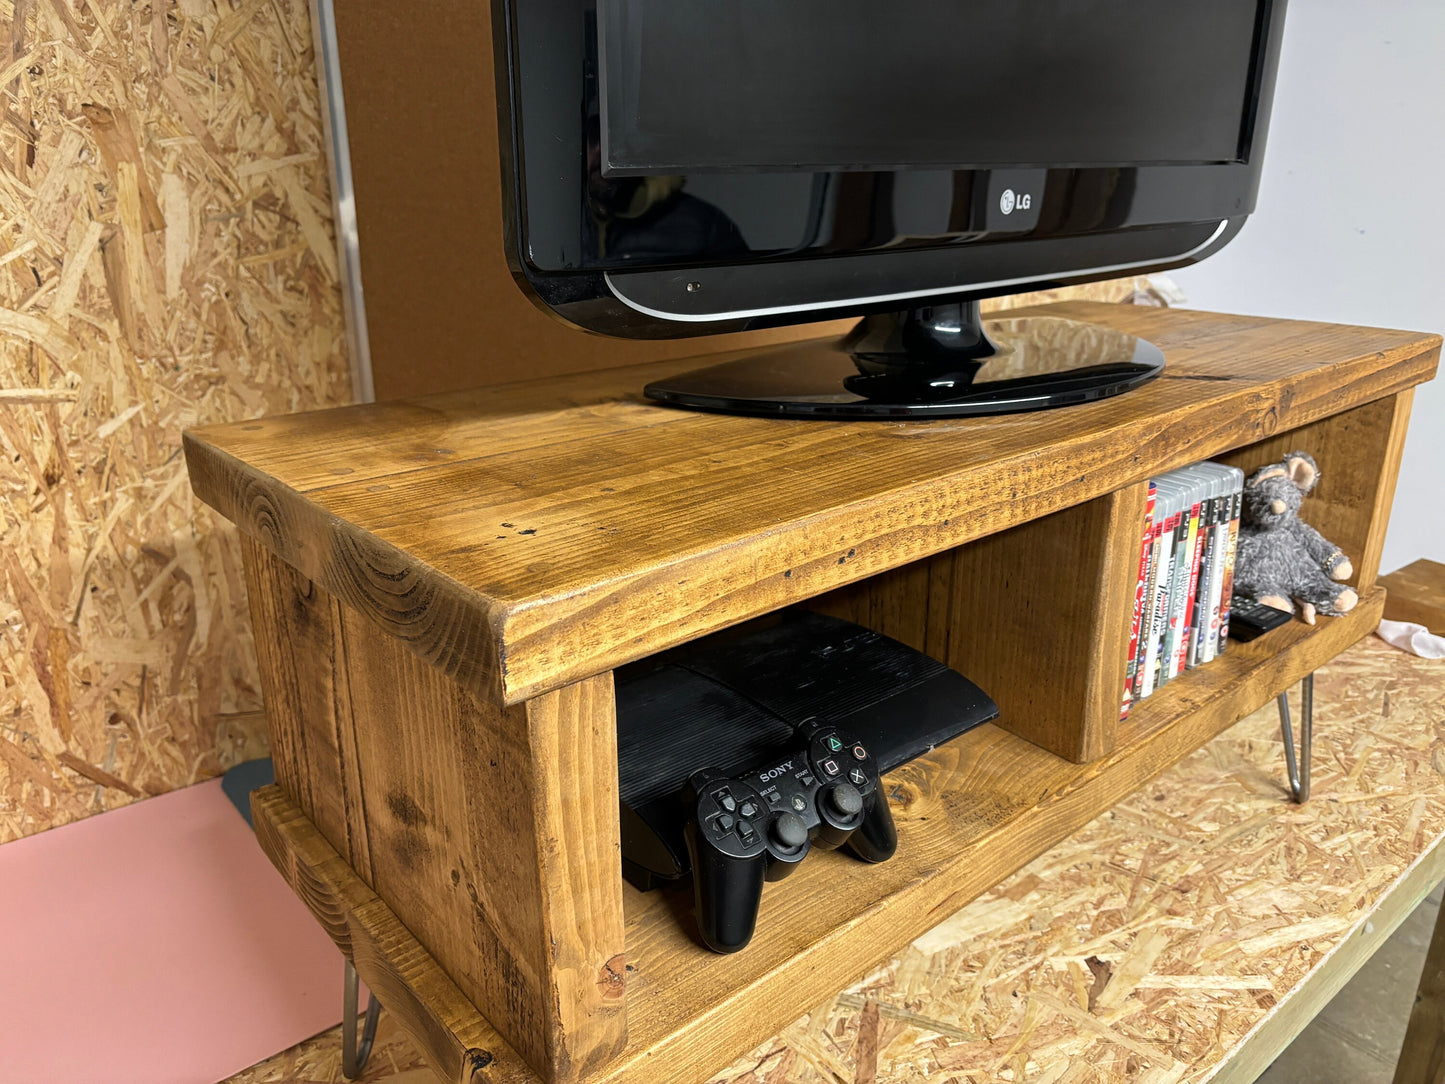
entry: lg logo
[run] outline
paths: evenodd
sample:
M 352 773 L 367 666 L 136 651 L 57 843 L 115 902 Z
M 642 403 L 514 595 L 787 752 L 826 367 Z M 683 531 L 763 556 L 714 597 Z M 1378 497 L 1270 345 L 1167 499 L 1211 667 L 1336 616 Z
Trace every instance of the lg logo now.
M 1012 189 L 1005 189 L 1000 197 L 999 208 L 1002 214 L 1007 215 L 1011 214 L 1016 208 L 1021 211 L 1028 211 L 1031 206 L 1031 195 L 1027 193 L 1016 194 Z

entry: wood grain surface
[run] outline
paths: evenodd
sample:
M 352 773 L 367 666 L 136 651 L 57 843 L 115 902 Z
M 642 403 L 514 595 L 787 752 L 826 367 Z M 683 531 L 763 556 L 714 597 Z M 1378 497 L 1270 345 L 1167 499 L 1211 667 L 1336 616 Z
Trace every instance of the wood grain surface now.
M 646 378 L 678 363 L 192 431 L 186 457 L 197 494 L 274 552 L 480 696 L 510 704 L 745 619 L 1103 495 L 1157 473 L 1310 424 L 1344 409 L 1398 394 L 1434 374 L 1440 338 L 1416 333 L 1123 306 L 1072 303 L 1035 311 L 1090 320 L 1151 338 L 1170 358 L 1165 376 L 1125 396 L 1068 409 L 994 418 L 916 423 L 820 423 L 714 416 L 647 405 L 635 391 Z
M 614 705 L 610 672 L 509 708 L 480 701 L 250 539 L 244 552 L 255 623 L 268 634 L 258 638 L 277 781 L 292 802 L 475 1005 L 492 1007 L 494 1024 L 521 1056 L 554 1081 L 581 1079 L 619 1052 L 627 1038 Z
M 1422 558 L 1379 579 L 1388 592 L 1384 615 L 1389 620 L 1406 621 L 1423 625 L 1437 635 L 1445 635 L 1445 564 Z

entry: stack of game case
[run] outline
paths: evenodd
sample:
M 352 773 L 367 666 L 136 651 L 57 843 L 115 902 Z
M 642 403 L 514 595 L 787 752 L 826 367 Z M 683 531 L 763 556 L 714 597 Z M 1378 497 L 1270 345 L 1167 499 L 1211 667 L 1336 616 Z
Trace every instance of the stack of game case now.
M 1207 462 L 1167 473 L 1150 481 L 1137 578 L 1122 713 L 1126 717 L 1132 702 L 1148 697 L 1154 690 L 1186 670 L 1206 663 L 1225 650 L 1244 475 L 1238 468 Z

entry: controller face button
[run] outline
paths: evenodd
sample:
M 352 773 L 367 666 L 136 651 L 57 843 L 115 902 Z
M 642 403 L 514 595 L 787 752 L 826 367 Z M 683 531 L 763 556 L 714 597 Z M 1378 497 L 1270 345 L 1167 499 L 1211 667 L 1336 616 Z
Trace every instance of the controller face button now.
M 840 751 L 844 744 L 835 736 L 830 735 L 825 739 L 829 751 L 834 752 Z
M 837 775 L 840 769 L 837 761 L 830 757 L 825 759 L 821 762 L 820 766 L 824 773 L 829 776 Z
M 831 788 L 828 793 L 827 800 L 830 810 L 837 816 L 841 818 L 850 818 L 856 816 L 862 811 L 863 803 L 862 797 L 856 788 L 846 783 L 842 783 Z
M 850 781 L 857 786 L 862 786 L 866 784 L 867 776 L 860 768 L 855 767 L 848 773 Z
M 851 753 L 857 760 L 862 761 L 867 758 L 867 752 L 861 744 L 857 744 L 852 747 Z
M 781 850 L 793 851 L 803 846 L 808 841 L 808 832 L 806 824 L 802 818 L 790 813 L 784 813 L 776 819 L 772 827 L 771 837 Z
M 758 809 L 756 805 L 751 801 L 744 801 L 738 811 L 741 816 L 747 818 L 756 816 Z

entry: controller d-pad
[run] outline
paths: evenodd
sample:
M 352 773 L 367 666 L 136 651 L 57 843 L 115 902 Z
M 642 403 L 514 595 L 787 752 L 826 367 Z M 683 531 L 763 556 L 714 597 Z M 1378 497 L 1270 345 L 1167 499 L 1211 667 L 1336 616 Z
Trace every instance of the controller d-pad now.
M 758 807 L 751 801 L 744 801 L 741 805 L 738 811 L 741 817 L 748 818 L 756 816 L 758 812 Z
M 723 808 L 726 812 L 731 813 L 736 810 L 737 803 L 728 790 L 725 788 L 714 793 L 713 797 L 717 804 Z
M 722 832 L 730 831 L 733 827 L 734 823 L 734 818 L 730 815 L 725 813 L 719 815 L 716 819 L 715 823 L 718 830 Z
M 756 834 L 751 823 L 747 820 L 740 820 L 737 824 L 737 832 L 740 839 L 745 845 L 750 845 L 757 839 Z

